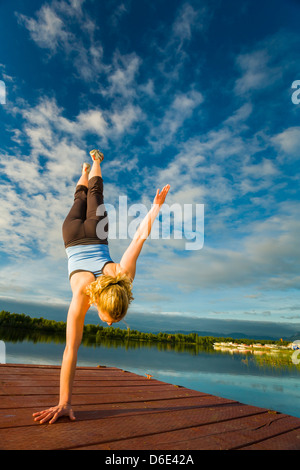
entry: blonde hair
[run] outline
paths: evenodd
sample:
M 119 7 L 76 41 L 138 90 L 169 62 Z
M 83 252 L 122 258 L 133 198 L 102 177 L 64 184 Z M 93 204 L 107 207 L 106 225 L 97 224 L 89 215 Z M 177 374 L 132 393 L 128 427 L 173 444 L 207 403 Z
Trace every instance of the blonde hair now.
M 97 280 L 93 282 L 86 287 L 86 293 L 89 297 L 90 305 L 96 305 L 99 309 L 108 313 L 113 320 L 119 321 L 126 315 L 129 305 L 133 299 L 132 292 L 132 280 L 125 274 L 120 273 L 115 277 L 104 275 L 100 276 Z

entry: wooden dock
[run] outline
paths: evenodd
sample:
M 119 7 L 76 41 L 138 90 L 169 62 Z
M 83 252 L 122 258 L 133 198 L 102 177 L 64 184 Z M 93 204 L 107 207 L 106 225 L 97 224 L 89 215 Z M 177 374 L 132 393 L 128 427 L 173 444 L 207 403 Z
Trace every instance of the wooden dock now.
M 60 366 L 44 366 L 7 364 L 0 367 L 0 450 L 7 450 L 153 450 L 185 450 L 300 450 L 300 419 L 283 414 L 173 385 L 143 376 L 111 367 L 78 367 L 76 373 L 72 403 L 76 418 L 72 423 L 66 416 L 52 425 L 33 422 L 32 413 L 56 405 L 59 391 L 59 380 Z

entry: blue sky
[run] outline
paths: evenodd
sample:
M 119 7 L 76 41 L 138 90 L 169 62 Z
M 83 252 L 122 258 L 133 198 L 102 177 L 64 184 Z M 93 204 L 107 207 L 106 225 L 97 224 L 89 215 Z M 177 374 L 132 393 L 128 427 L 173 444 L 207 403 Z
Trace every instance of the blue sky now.
M 300 78 L 299 62 L 300 40 L 299 28 L 300 6 L 296 0 L 257 1 L 215 0 L 179 1 L 113 0 L 11 1 L 1 0 L 0 5 L 0 78 L 6 85 L 6 105 L 0 105 L 1 220 L 0 225 L 0 296 L 4 299 L 67 306 L 71 296 L 67 275 L 67 263 L 61 236 L 61 225 L 73 199 L 73 190 L 83 162 L 89 161 L 88 150 L 101 147 L 105 155 L 103 170 L 106 203 L 117 205 L 119 195 L 127 195 L 129 204 L 142 203 L 150 207 L 157 187 L 170 183 L 169 204 L 205 204 L 205 242 L 202 251 L 185 251 L 185 240 L 147 240 L 139 261 L 131 312 L 160 316 L 167 323 L 183 317 L 192 326 L 194 318 L 299 323 L 300 297 L 299 200 L 300 106 L 292 103 L 292 83 Z M 110 240 L 111 256 L 118 262 L 130 240 Z

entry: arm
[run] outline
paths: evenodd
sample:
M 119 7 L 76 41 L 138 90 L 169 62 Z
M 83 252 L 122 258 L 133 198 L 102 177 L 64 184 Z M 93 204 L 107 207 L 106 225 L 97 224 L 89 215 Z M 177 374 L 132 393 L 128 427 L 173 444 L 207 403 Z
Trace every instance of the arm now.
M 73 295 L 68 314 L 66 337 L 66 345 L 63 357 L 60 379 L 60 396 L 59 405 L 71 405 L 71 401 L 73 382 L 75 374 L 77 359 L 77 355 L 78 349 L 81 343 L 84 325 L 85 314 L 89 308 L 88 297 L 83 293 L 80 293 Z
M 32 414 L 36 421 L 43 423 L 47 421 L 51 424 L 55 422 L 60 416 L 68 416 L 72 420 L 76 420 L 72 409 L 71 402 L 72 390 L 76 367 L 77 359 L 77 353 L 81 342 L 83 330 L 85 315 L 89 307 L 88 297 L 84 293 L 79 291 L 80 292 L 74 294 L 68 311 L 67 328 L 66 336 L 67 338 L 62 364 L 60 378 L 60 397 L 58 405 L 54 407 Z
M 136 263 L 139 255 L 142 249 L 144 243 L 151 231 L 154 221 L 159 213 L 160 209 L 164 202 L 170 188 L 167 184 L 160 193 L 158 189 L 151 208 L 150 210 L 139 226 L 129 246 L 125 252 L 120 262 L 120 267 L 122 272 L 124 272 L 130 276 L 133 281 L 135 275 L 136 267 Z

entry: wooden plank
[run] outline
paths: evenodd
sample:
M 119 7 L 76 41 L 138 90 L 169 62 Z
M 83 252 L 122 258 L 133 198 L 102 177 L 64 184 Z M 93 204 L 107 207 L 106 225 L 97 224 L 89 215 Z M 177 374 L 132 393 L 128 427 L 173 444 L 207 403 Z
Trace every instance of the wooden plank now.
M 185 410 L 186 409 L 198 409 L 206 407 L 214 407 L 227 405 L 230 403 L 235 403 L 222 398 L 208 395 L 201 397 L 197 396 L 191 397 L 176 398 L 154 401 L 148 401 L 93 405 L 81 405 L 74 407 L 74 411 L 77 421 L 84 421 L 98 419 L 108 417 L 115 417 L 136 414 L 146 414 L 165 411 L 171 411 L 177 409 Z M 32 414 L 37 411 L 36 407 L 29 408 L 15 408 L 0 410 L 0 428 L 5 428 L 19 426 L 34 426 L 38 424 L 32 420 Z M 62 417 L 59 422 L 69 422 L 68 417 Z
M 30 395 L 33 396 L 42 394 L 49 395 L 56 395 L 59 391 L 57 386 L 53 387 L 45 385 L 43 386 L 30 386 L 24 387 L 20 385 L 16 386 L 6 386 L 0 389 L 0 396 L 26 396 Z M 73 396 L 77 394 L 106 394 L 116 390 L 120 388 L 120 386 L 105 385 L 87 386 L 78 386 L 78 385 L 74 387 Z M 159 392 L 163 390 L 174 390 L 174 386 L 170 384 L 166 384 L 158 385 L 154 387 L 144 383 L 142 384 L 138 384 L 134 386 L 130 385 L 122 385 L 122 389 L 123 393 L 142 392 L 146 386 L 149 391 L 149 389 L 154 390 L 153 393 Z
M 130 380 L 133 378 L 139 378 L 143 377 L 146 378 L 146 371 L 144 376 L 135 374 L 131 372 L 121 370 L 111 369 L 113 370 L 93 368 L 95 370 L 86 370 L 76 369 L 76 376 L 80 378 L 83 376 L 86 377 L 88 374 L 91 378 L 108 377 L 117 377 L 121 380 L 127 378 L 125 379 Z M 6 368 L 6 369 L 1 370 L 1 378 L 9 377 L 16 378 L 20 375 L 26 376 L 30 376 L 34 374 L 38 377 L 48 377 L 53 379 L 55 378 L 59 378 L 60 374 L 60 369 L 55 369 L 43 370 L 39 369 L 36 371 L 32 369 L 27 368 L 23 370 L 22 368 L 10 370 Z
M 53 365 L 25 364 L 21 363 L 19 364 L 15 363 L 12 363 L 8 364 L 0 364 L 1 369 L 1 373 L 5 370 L 9 370 L 11 371 L 15 369 L 22 369 L 22 371 L 28 370 L 30 369 L 35 372 L 40 369 L 41 370 L 51 370 L 49 369 L 55 370 L 59 372 L 61 367 L 60 365 Z M 88 370 L 92 371 L 101 370 L 114 370 L 119 372 L 122 370 L 121 369 L 111 366 L 101 365 L 97 365 L 99 366 L 84 366 L 78 367 L 78 371 L 84 371 Z
M 251 442 L 246 445 L 239 447 L 239 450 L 300 450 L 300 426 L 294 425 L 295 429 L 290 430 L 286 432 L 281 432 L 266 439 L 261 440 L 261 435 L 255 442 L 255 437 L 253 437 Z
M 179 389 L 163 391 L 158 392 L 147 389 L 144 391 L 134 393 L 126 394 L 123 393 L 122 388 L 118 391 L 113 391 L 112 393 L 103 395 L 99 394 L 79 394 L 73 396 L 72 403 L 74 406 L 88 404 L 116 403 L 121 402 L 127 403 L 132 401 L 137 402 L 148 400 L 160 400 L 170 398 L 176 398 L 192 396 L 200 396 L 199 392 L 183 390 Z M 10 396 L 12 397 L 5 396 L 1 398 L 0 405 L 0 409 L 10 408 L 14 407 L 19 408 L 33 407 L 34 405 L 37 409 L 40 407 L 49 407 L 54 405 L 54 395 L 43 395 L 35 396 L 29 395 L 31 396 Z
M 178 429 L 184 430 L 188 428 L 210 423 L 218 423 L 222 421 L 244 416 L 261 413 L 259 408 L 242 405 L 215 407 L 187 410 L 176 410 L 153 413 L 149 416 L 141 414 L 126 416 L 120 416 L 111 418 L 95 419 L 91 425 L 91 421 L 80 421 L 68 423 L 58 423 L 54 425 L 41 425 L 0 430 L 0 445 L 3 450 L 9 449 L 14 450 L 20 449 L 37 450 L 41 448 L 46 450 L 53 449 L 59 450 L 76 448 L 94 444 L 104 443 L 122 439 L 129 439 L 135 437 L 146 436 Z
M 251 441 L 254 436 L 258 437 L 257 431 L 261 428 L 260 439 L 268 437 L 272 442 L 272 437 L 278 433 L 283 434 L 298 422 L 299 426 L 299 420 L 288 416 L 281 416 L 279 422 L 277 417 L 272 417 L 267 413 L 261 414 L 210 424 L 183 430 L 181 429 L 163 433 L 159 433 L 144 437 L 122 440 L 117 440 L 103 444 L 98 444 L 76 448 L 84 450 L 128 450 L 132 449 L 141 450 L 233 450 L 243 446 Z

